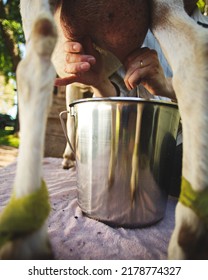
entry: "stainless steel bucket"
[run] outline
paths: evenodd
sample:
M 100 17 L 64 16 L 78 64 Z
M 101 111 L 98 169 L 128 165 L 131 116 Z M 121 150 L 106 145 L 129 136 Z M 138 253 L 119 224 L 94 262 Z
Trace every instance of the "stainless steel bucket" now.
M 78 191 L 78 203 L 84 213 L 90 217 L 115 226 L 131 227 L 140 227 L 152 224 L 163 218 L 166 208 L 168 188 L 170 183 L 174 156 L 176 144 L 176 139 L 179 121 L 179 112 L 176 104 L 153 100 L 149 101 L 136 98 L 94 98 L 92 99 L 83 99 L 70 104 L 70 114 L 74 119 L 74 148 L 76 159 L 76 167 Z

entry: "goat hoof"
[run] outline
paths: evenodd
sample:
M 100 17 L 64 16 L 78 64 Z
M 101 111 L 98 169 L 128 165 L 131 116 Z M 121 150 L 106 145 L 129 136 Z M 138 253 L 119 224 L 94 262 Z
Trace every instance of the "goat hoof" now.
M 23 250 L 17 248 L 20 248 L 20 244 L 19 240 L 15 240 L 17 241 L 11 241 L 6 243 L 0 250 L 0 260 L 53 260 L 54 258 L 54 256 L 50 247 L 50 246 L 43 252 L 35 253 L 29 250 Z
M 50 247 L 50 245 L 44 252 L 34 253 L 32 251 L 28 250 L 22 250 L 17 248 L 20 248 L 20 244 L 19 240 L 15 240 L 17 241 L 11 241 L 6 243 L 0 250 L 0 260 L 53 260 L 54 258 L 52 251 Z
M 67 170 L 71 168 L 75 167 L 75 160 L 73 160 L 65 156 L 62 162 L 62 166 L 64 170 L 65 168 Z
M 33 234 L 15 238 L 12 240 L 6 242 L 0 249 L 0 260 L 49 260 L 54 259 L 54 258 L 50 242 L 49 241 L 48 237 L 43 238 L 42 240 L 38 238 L 36 233 Z

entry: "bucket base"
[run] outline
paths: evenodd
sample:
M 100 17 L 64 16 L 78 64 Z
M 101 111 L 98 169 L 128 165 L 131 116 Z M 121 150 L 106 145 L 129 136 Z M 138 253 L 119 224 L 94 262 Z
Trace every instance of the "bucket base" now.
M 164 216 L 159 218 L 159 219 L 153 221 L 148 223 L 130 223 L 132 224 L 126 223 L 117 223 L 112 221 L 106 220 L 101 219 L 95 216 L 92 216 L 82 210 L 83 215 L 91 219 L 95 220 L 99 222 L 101 222 L 111 227 L 116 228 L 121 228 L 131 229 L 144 228 L 149 227 L 158 223 L 164 218 Z

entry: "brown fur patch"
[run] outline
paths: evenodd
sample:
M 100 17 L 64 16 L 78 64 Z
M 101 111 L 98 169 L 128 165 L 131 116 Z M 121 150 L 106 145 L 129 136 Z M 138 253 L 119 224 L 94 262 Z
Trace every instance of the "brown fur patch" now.
M 53 34 L 54 33 L 54 29 L 52 24 L 51 21 L 45 18 L 46 19 L 41 19 L 36 22 L 35 27 L 35 32 L 41 35 L 45 36 L 49 36 Z
M 184 224 L 181 228 L 180 233 L 179 231 L 178 242 L 179 246 L 183 249 L 186 255 L 186 259 L 195 260 L 204 259 L 208 259 L 208 235 L 206 229 L 200 236 L 196 236 L 196 233 L 186 224 Z

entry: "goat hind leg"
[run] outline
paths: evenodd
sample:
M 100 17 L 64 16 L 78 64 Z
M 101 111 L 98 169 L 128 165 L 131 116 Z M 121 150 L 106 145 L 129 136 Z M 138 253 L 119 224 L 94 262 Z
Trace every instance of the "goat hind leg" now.
M 164 0 L 152 0 L 152 30 L 159 42 L 173 71 L 173 84 L 177 98 L 183 126 L 183 167 L 182 174 L 183 178 L 182 182 L 187 182 L 191 186 L 189 189 L 194 191 L 194 196 L 199 197 L 203 193 L 207 193 L 208 183 L 208 175 L 207 171 L 208 161 L 208 149 L 207 145 L 208 133 L 208 128 L 207 124 L 208 118 L 207 108 L 208 100 L 207 90 L 208 86 L 208 69 L 207 65 L 208 55 L 208 33 L 204 28 L 200 27 L 183 11 L 183 0 L 166 1 Z M 207 226 L 205 220 L 197 213 L 193 206 L 190 207 L 183 203 L 179 202 L 176 213 L 176 225 L 169 246 L 169 258 L 197 258 L 198 250 L 201 256 L 203 250 L 207 250 L 207 247 L 202 245 L 204 241 L 206 245 Z M 188 240 L 187 235 L 192 237 Z

